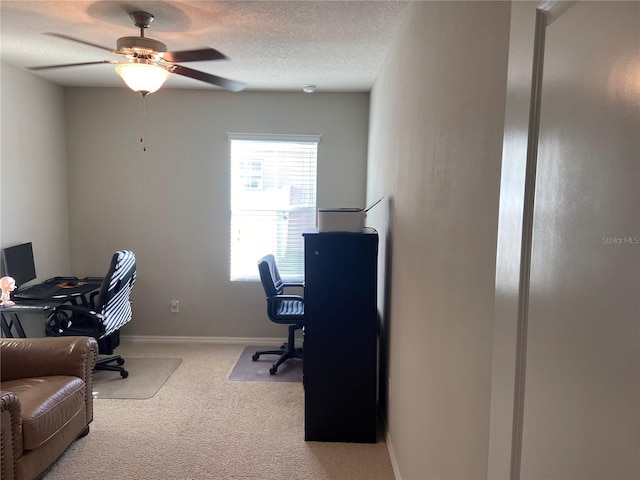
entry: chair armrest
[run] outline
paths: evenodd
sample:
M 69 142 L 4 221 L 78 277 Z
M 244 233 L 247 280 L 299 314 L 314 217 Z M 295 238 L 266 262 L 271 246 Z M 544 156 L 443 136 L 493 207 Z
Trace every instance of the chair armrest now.
M 59 336 L 72 327 L 73 323 L 73 317 L 77 317 L 86 318 L 93 322 L 95 326 L 96 332 L 104 333 L 104 316 L 89 308 L 80 305 L 70 304 L 64 304 L 56 307 L 52 313 L 48 316 L 46 329 L 48 335 L 55 336 Z
M 295 300 L 300 301 L 304 303 L 304 299 L 302 296 L 298 295 L 276 295 L 278 296 L 267 297 L 267 301 L 269 302 L 273 302 L 285 300 Z
M 305 283 L 304 282 L 302 283 L 283 283 L 282 286 L 286 288 L 287 287 L 298 287 L 303 288 L 305 287 Z
M 99 295 L 100 291 L 101 290 L 96 290 L 90 293 L 89 300 L 90 305 L 95 305 L 95 298 Z
M 269 318 L 276 323 L 300 323 L 303 318 L 304 300 L 302 296 L 296 295 L 277 295 L 275 296 L 267 297 L 267 313 Z
M 0 394 L 0 452 L 2 460 L 0 475 L 2 479 L 12 480 L 16 478 L 15 463 L 23 452 L 23 447 L 21 421 L 21 406 L 19 398 L 15 393 L 3 391 Z
M 79 377 L 91 388 L 92 370 L 97 360 L 98 352 L 97 340 L 90 337 L 71 337 L 19 338 L 12 339 L 8 338 L 0 338 L 0 349 L 2 361 L 0 365 L 0 377 L 3 381 L 24 378 L 57 375 L 66 375 Z
M 71 304 L 63 304 L 55 307 L 55 311 L 67 311 L 71 312 L 75 314 L 91 317 L 102 318 L 102 315 L 89 308 L 83 306 Z

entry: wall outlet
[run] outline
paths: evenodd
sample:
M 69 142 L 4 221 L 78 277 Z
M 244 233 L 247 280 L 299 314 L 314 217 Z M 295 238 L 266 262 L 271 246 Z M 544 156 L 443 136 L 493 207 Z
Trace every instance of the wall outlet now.
M 171 300 L 170 305 L 170 309 L 171 313 L 179 313 L 179 301 L 177 300 Z

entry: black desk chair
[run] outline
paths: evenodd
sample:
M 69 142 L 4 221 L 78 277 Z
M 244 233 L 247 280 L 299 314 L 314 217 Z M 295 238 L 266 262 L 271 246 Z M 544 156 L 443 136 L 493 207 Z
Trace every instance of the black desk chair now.
M 304 284 L 294 283 L 283 283 L 279 274 L 273 255 L 269 254 L 262 258 L 258 263 L 260 278 L 266 294 L 267 302 L 267 315 L 271 321 L 281 324 L 288 324 L 288 340 L 280 349 L 261 351 L 256 352 L 252 357 L 253 361 L 257 361 L 261 355 L 281 355 L 269 370 L 271 375 L 276 374 L 278 368 L 282 363 L 291 358 L 303 358 L 302 348 L 295 348 L 295 331 L 304 328 L 304 302 L 303 297 L 296 295 L 284 295 L 284 287 L 302 287 Z
M 99 353 L 103 355 L 112 355 L 114 350 L 119 344 L 119 329 L 131 320 L 132 314 L 130 295 L 136 279 L 136 261 L 134 253 L 126 250 L 115 252 L 112 258 L 109 270 L 103 281 L 99 290 L 91 294 L 88 308 L 84 306 L 65 304 L 58 306 L 48 318 L 46 332 L 48 336 L 91 336 L 97 339 L 99 347 Z M 95 369 L 103 370 L 118 371 L 123 378 L 128 377 L 128 373 L 121 365 L 125 363 L 121 356 L 117 355 L 98 360 Z M 114 361 L 118 365 L 111 365 Z

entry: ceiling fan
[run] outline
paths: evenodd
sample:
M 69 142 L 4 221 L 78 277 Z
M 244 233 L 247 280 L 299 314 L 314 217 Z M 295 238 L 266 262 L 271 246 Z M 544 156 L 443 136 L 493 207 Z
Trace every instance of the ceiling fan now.
M 157 91 L 168 78 L 173 73 L 211 84 L 235 92 L 243 90 L 246 84 L 175 64 L 185 62 L 227 59 L 225 55 L 212 48 L 205 48 L 190 50 L 170 52 L 164 43 L 154 39 L 145 37 L 144 32 L 150 26 L 155 17 L 148 12 L 134 11 L 129 14 L 136 27 L 140 27 L 140 36 L 126 36 L 118 39 L 116 50 L 62 34 L 54 33 L 47 34 L 53 36 L 95 47 L 126 57 L 125 61 L 110 60 L 32 67 L 28 69 L 35 70 L 40 70 L 102 64 L 117 64 L 116 71 L 130 88 L 144 96 Z

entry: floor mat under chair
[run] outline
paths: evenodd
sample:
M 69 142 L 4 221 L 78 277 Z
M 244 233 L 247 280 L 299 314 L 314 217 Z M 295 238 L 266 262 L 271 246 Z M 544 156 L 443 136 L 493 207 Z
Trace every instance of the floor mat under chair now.
M 252 381 L 275 382 L 302 382 L 302 359 L 289 359 L 279 366 L 276 375 L 270 375 L 269 370 L 278 357 L 278 355 L 263 355 L 256 361 L 252 361 L 252 355 L 257 351 L 273 349 L 277 349 L 281 346 L 247 346 L 243 351 L 230 374 L 229 380 L 236 381 Z
M 94 370 L 93 394 L 95 399 L 145 399 L 152 398 L 161 388 L 181 363 L 183 359 L 177 358 L 144 358 L 126 357 L 123 366 L 129 373 L 128 378 L 122 378 L 118 372 L 102 370 Z

